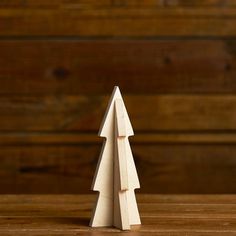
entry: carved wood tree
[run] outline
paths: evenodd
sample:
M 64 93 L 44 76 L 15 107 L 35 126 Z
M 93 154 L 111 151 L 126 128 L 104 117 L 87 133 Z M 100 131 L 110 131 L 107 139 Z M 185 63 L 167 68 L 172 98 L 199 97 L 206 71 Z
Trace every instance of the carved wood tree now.
M 93 227 L 114 226 L 123 230 L 129 230 L 131 225 L 140 224 L 140 219 L 135 196 L 134 190 L 140 187 L 139 181 L 128 138 L 129 136 L 134 135 L 132 127 L 123 101 L 119 88 L 115 87 L 111 98 L 98 135 L 105 138 L 92 185 L 92 190 L 99 192 L 95 208 L 94 209 L 90 224 Z

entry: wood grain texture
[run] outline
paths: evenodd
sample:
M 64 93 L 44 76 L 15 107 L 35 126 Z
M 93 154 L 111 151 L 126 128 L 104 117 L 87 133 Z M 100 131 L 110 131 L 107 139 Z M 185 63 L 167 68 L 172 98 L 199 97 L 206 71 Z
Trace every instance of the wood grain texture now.
M 135 131 L 138 132 L 182 132 L 189 132 L 191 131 L 198 132 L 202 131 L 207 132 L 224 132 L 228 131 L 233 132 L 236 130 L 236 122 L 235 118 L 236 110 L 236 95 L 137 95 L 129 95 L 124 97 L 125 103 L 129 113 Z M 108 102 L 108 96 L 46 96 L 18 96 L 14 95 L 9 97 L 4 96 L 0 97 L 0 131 L 21 132 L 29 131 L 40 132 L 92 132 L 96 135 Z
M 132 231 L 128 232 L 123 232 L 117 229 L 111 228 L 105 228 L 91 229 L 88 225 L 95 196 L 93 195 L 2 195 L 0 198 L 0 209 L 1 213 L 0 224 L 0 234 L 10 236 L 17 234 L 18 235 L 69 235 L 83 235 L 87 234 L 100 235 L 113 235 L 118 233 L 121 235 L 151 235 L 163 236 L 167 234 L 177 236 L 184 235 L 204 235 L 208 236 L 215 235 L 235 235 L 236 231 L 236 210 L 235 195 L 190 195 L 137 195 L 142 222 L 141 226 L 132 227 Z
M 236 150 L 235 145 L 223 144 L 160 144 L 136 144 L 131 142 L 134 157 L 140 181 L 141 189 L 137 192 L 148 193 L 233 193 L 236 191 L 236 186 L 234 178 L 236 169 Z M 89 193 L 97 161 L 100 153 L 101 145 L 97 144 L 39 145 L 33 145 L 1 146 L 0 159 L 1 159 L 0 176 L 0 193 Z
M 223 0 L 54 0 L 1 0 L 0 5 L 0 175 L 0 193 L 79 193 L 88 192 L 101 146 L 101 141 L 96 134 L 111 91 L 115 84 L 121 87 L 136 135 L 131 141 L 141 180 L 141 192 L 168 193 L 236 193 L 235 182 L 236 128 L 235 124 L 236 102 L 235 92 L 236 60 L 236 5 L 234 1 Z M 209 235 L 217 235 L 214 231 L 208 228 Z M 175 229 L 170 233 L 183 236 Z M 229 230 L 218 235 L 231 235 Z M 41 234 L 32 230 L 33 235 Z M 61 234 L 55 231 L 51 234 Z M 162 230 L 161 235 L 167 234 Z
M 234 93 L 236 90 L 235 78 L 236 74 L 236 40 L 143 40 L 139 41 L 131 40 L 123 40 L 119 41 L 111 40 L 84 40 L 80 41 L 74 40 L 1 40 L 0 45 L 1 59 L 0 77 L 1 83 L 0 90 L 0 94 L 55 94 L 60 96 L 62 94 L 110 94 L 114 85 L 119 85 L 124 93 L 142 94 L 171 93 Z
M 2 132 L 4 133 L 0 133 L 0 146 L 30 145 L 63 145 L 98 144 L 102 145 L 102 140 L 98 138 L 95 133 L 75 133 L 57 132 L 53 133 L 41 132 L 28 132 L 30 133 L 12 132 L 6 133 Z M 192 133 L 179 132 L 175 133 L 164 132 L 152 133 L 141 133 L 136 134 L 135 138 L 132 138 L 132 143 L 145 145 L 152 144 L 226 144 L 236 144 L 236 135 L 234 132 L 230 133 L 229 132 L 203 133 L 199 132 L 199 133 L 192 132 Z
M 59 36 L 100 37 L 136 37 L 175 36 L 220 37 L 232 37 L 236 36 L 235 30 L 236 12 L 235 8 L 227 7 L 213 7 L 206 9 L 203 7 L 180 7 L 160 8 L 156 7 L 150 8 L 120 8 L 119 3 L 117 7 L 107 7 L 95 8 L 91 5 L 86 6 L 73 4 L 71 5 L 65 5 L 58 8 L 49 8 L 43 9 L 39 7 L 34 8 L 30 7 L 18 8 L 0 8 L 0 36 Z
M 167 7 L 172 6 L 170 7 L 177 6 L 193 6 L 197 7 L 202 6 L 229 7 L 227 6 L 233 7 L 236 5 L 234 1 L 226 0 L 102 0 L 98 1 L 94 0 L 53 0 L 49 1 L 45 0 L 39 0 L 35 1 L 33 0 L 2 0 L 0 3 L 0 7 L 39 7 L 46 7 L 50 8 L 55 7 L 67 6 L 74 7 L 72 6 L 83 7 L 140 7 Z

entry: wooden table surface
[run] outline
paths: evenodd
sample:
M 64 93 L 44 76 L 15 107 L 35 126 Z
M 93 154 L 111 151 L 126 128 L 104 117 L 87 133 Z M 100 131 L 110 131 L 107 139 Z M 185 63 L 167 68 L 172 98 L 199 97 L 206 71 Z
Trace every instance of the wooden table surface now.
M 226 236 L 236 235 L 236 195 L 137 195 L 142 222 L 141 226 L 132 227 L 132 231 L 122 231 L 112 228 L 91 228 L 88 226 L 92 208 L 97 195 L 0 195 L 0 236 L 18 235 L 23 236 L 34 235 L 85 235 L 89 234 L 94 235 L 111 235 L 119 233 L 119 235 L 162 235 L 179 235 L 183 236 L 192 235 L 228 235 Z

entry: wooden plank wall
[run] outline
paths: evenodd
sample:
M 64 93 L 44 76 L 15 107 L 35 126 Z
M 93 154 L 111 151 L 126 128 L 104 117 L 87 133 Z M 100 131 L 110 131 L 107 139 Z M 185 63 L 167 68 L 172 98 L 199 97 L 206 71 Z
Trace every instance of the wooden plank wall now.
M 236 193 L 236 22 L 236 2 L 227 0 L 45 0 L 0 0 L 0 7 L 0 193 L 88 193 L 101 147 L 101 141 L 96 135 L 110 95 L 114 85 L 121 86 L 136 135 L 130 139 L 141 182 L 142 188 L 139 192 L 152 193 Z

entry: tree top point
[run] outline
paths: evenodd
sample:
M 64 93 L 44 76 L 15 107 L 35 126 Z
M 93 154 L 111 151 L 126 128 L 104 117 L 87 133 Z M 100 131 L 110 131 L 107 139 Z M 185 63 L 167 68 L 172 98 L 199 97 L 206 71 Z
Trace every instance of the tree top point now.
M 123 103 L 124 107 L 124 112 L 127 125 L 127 136 L 130 136 L 134 134 L 127 111 L 124 104 L 122 96 L 120 90 L 118 86 L 114 86 L 114 88 L 111 97 L 109 101 L 108 106 L 106 111 L 102 122 L 100 128 L 98 135 L 101 137 L 106 137 L 111 136 L 114 130 L 113 131 L 114 123 L 114 118 L 115 112 L 114 107 L 114 103 L 116 99 L 121 99 Z

